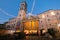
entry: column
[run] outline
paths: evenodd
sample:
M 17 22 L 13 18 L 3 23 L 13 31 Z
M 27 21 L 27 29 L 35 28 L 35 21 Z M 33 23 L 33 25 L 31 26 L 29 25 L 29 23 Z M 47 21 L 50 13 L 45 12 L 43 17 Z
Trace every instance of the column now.
M 32 28 L 32 20 L 30 23 L 30 28 L 31 26 L 30 30 L 31 32 Z
M 31 24 L 32 25 L 31 21 L 32 22 L 31 20 L 29 23 L 30 24 L 29 27 L 30 27 L 29 32 L 31 31 L 31 26 L 32 28 Z
M 36 31 L 36 21 L 34 21 L 34 28 Z

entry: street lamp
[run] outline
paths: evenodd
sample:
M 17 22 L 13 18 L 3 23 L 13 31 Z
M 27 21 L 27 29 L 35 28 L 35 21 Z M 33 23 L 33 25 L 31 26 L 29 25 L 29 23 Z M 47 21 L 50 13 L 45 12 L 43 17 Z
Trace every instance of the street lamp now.
M 60 24 L 57 25 L 59 29 L 60 25 Z
M 44 14 L 43 16 L 42 14 L 42 18 L 45 18 Z
M 60 30 L 60 24 L 57 25 L 58 30 Z M 60 32 L 60 31 L 59 32 Z
M 51 15 L 55 15 L 55 13 L 53 12 L 51 12 Z

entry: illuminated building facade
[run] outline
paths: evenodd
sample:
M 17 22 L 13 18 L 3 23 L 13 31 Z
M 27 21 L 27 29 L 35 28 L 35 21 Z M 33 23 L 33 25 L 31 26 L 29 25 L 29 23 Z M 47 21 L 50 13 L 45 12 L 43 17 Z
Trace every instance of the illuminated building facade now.
M 14 29 L 14 27 L 16 28 L 17 27 L 17 30 L 19 28 L 20 31 L 23 31 L 28 33 L 28 30 L 29 32 L 36 32 L 39 31 L 40 29 L 46 29 L 46 30 L 50 28 L 54 28 L 59 30 L 60 29 L 60 10 L 49 10 L 39 14 L 37 16 L 33 16 L 31 15 L 30 17 L 26 17 L 27 5 L 26 2 L 24 1 L 20 4 L 21 7 L 20 8 L 18 15 L 17 17 L 8 21 L 8 23 L 6 25 L 8 27 L 8 24 L 11 28 L 13 23 L 13 26 L 14 26 L 12 29 Z M 17 26 L 17 25 L 19 25 Z M 19 27 L 18 27 L 19 26 Z
M 14 27 L 16 23 L 16 18 L 13 18 L 9 19 L 9 20 L 6 24 L 6 29 L 14 29 L 16 27 Z
M 60 10 L 49 10 L 47 11 L 42 13 L 38 15 L 40 24 L 39 23 L 40 27 L 39 25 L 40 29 L 42 28 L 46 29 L 51 28 L 57 29 L 59 24 L 60 24 Z

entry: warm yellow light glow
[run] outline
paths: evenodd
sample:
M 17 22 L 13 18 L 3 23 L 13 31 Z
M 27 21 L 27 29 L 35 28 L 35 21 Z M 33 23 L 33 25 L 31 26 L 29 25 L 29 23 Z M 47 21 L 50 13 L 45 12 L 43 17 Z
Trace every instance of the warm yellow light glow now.
M 30 33 L 37 33 L 37 30 L 30 30 Z
M 29 30 L 25 30 L 23 31 L 27 34 L 29 34 Z
M 36 24 L 36 28 L 38 28 L 38 22 L 37 20 L 35 26 Z
M 12 34 L 16 31 L 14 30 L 9 30 L 5 33 L 10 34 Z
M 24 28 L 26 29 L 30 29 L 31 25 L 31 22 L 29 21 L 24 23 Z
M 37 33 L 37 30 L 33 30 L 33 33 Z
M 32 33 L 32 30 L 30 30 L 30 33 Z
M 26 34 L 37 33 L 37 30 L 24 30 L 24 31 Z
M 16 30 L 16 32 L 20 32 L 20 30 Z
M 44 14 L 43 16 L 42 14 L 42 18 L 45 18 Z
M 27 30 L 31 30 L 29 29 L 34 30 L 36 26 L 37 29 L 38 25 L 38 21 L 28 21 L 24 23 L 24 28 Z
M 58 24 L 58 27 L 60 27 L 60 24 Z
M 43 33 L 46 33 L 46 30 L 43 30 Z
M 51 15 L 55 15 L 55 13 L 53 12 L 51 12 Z
M 33 30 L 34 28 L 34 22 L 33 20 L 31 24 L 32 28 Z

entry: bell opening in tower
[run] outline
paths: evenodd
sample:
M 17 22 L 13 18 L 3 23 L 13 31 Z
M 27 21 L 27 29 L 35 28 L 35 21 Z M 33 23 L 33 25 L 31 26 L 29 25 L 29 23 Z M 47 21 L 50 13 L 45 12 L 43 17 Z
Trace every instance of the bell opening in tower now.
M 20 6 L 20 10 L 25 10 L 26 12 L 27 8 L 27 4 L 26 1 L 22 1 L 24 2 L 21 2 Z

